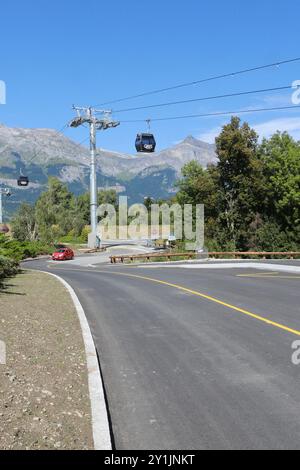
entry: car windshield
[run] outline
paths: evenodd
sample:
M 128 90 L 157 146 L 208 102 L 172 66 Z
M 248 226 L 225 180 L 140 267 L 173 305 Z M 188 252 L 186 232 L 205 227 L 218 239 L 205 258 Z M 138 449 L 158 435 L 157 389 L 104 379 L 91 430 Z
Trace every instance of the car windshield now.
M 67 251 L 64 249 L 60 249 L 62 250 L 58 250 L 58 253 L 64 253 Z

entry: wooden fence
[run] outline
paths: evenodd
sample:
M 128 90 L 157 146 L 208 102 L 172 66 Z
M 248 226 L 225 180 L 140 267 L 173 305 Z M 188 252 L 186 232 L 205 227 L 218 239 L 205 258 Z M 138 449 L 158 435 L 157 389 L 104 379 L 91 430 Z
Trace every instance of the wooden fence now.
M 111 262 L 112 264 L 123 263 L 126 261 L 130 261 L 132 262 L 140 260 L 145 261 L 154 261 L 157 259 L 164 259 L 167 261 L 171 261 L 175 258 L 181 258 L 191 260 L 201 258 L 201 253 L 199 254 L 192 252 L 187 252 L 185 253 L 155 253 L 132 255 L 115 255 L 110 257 Z M 206 255 L 210 258 L 231 257 L 237 259 L 242 259 L 252 257 L 257 257 L 267 259 L 278 257 L 284 258 L 293 259 L 300 257 L 300 252 L 210 252 Z

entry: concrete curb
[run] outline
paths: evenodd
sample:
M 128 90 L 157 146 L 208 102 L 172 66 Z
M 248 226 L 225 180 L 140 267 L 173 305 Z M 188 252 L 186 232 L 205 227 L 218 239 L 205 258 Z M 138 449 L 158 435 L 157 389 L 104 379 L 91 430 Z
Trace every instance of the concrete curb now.
M 92 422 L 94 446 L 95 450 L 112 450 L 112 445 L 106 403 L 104 393 L 104 389 L 95 346 L 89 325 L 83 308 L 73 288 L 63 279 L 55 274 L 43 271 L 38 271 L 49 275 L 60 281 L 68 291 L 73 301 L 80 322 L 85 349 L 87 362 L 88 376 L 89 392 L 91 404 Z
M 29 262 L 32 261 L 47 259 L 51 259 L 51 256 L 49 255 L 42 255 L 38 256 L 34 258 L 27 258 L 21 261 L 23 263 Z

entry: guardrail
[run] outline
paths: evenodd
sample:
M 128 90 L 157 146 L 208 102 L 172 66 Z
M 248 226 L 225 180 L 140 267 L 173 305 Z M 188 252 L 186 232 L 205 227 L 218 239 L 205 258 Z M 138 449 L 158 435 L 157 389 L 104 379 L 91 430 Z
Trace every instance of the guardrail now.
M 155 253 L 132 255 L 115 255 L 110 257 L 111 262 L 112 264 L 123 263 L 126 261 L 131 261 L 133 262 L 137 260 L 151 261 L 159 258 L 163 258 L 169 261 L 175 258 L 185 258 L 189 260 L 200 258 L 202 254 L 198 254 L 194 252 L 188 252 L 186 253 Z M 279 256 L 283 258 L 287 258 L 292 259 L 300 257 L 300 252 L 210 252 L 207 254 L 209 258 L 213 258 L 227 256 L 232 257 L 236 259 L 241 259 L 249 257 L 256 256 L 266 259 L 272 257 Z

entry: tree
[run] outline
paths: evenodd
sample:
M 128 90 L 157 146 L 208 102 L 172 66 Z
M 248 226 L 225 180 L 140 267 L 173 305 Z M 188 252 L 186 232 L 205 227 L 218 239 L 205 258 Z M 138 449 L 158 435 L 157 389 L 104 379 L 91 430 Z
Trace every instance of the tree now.
M 196 161 L 191 161 L 182 168 L 182 177 L 176 184 L 179 190 L 176 197 L 176 202 L 183 206 L 186 204 L 191 204 L 195 206 L 198 204 L 203 204 L 205 208 L 205 235 L 206 239 L 211 239 L 217 236 L 217 230 L 218 228 L 215 222 L 217 218 L 217 211 L 218 171 L 216 167 L 212 165 L 207 169 L 203 169 L 201 165 Z
M 37 225 L 35 217 L 35 208 L 31 205 L 26 203 L 22 203 L 18 211 L 12 221 L 12 230 L 14 238 L 19 241 L 35 241 L 38 235 L 37 230 Z
M 62 183 L 56 178 L 49 178 L 48 191 L 42 194 L 37 201 L 35 208 L 35 215 L 38 228 L 39 236 L 43 241 L 55 241 L 61 236 L 66 234 L 73 228 L 74 222 L 74 206 L 75 198 L 73 194 L 68 190 L 67 186 Z
M 218 203 L 219 215 L 218 219 L 220 224 L 225 231 L 227 237 L 234 242 L 235 246 L 242 249 L 247 246 L 247 232 L 252 221 L 255 220 L 260 209 L 261 201 L 264 196 L 265 187 L 264 183 L 262 162 L 258 157 L 258 136 L 254 130 L 245 122 L 242 126 L 239 118 L 233 117 L 230 123 L 224 127 L 219 137 L 216 138 L 216 151 L 219 160 L 217 166 L 219 174 L 219 180 Z
M 176 184 L 179 190 L 176 198 L 178 203 L 182 205 L 187 204 L 204 204 L 207 217 L 211 217 L 216 215 L 216 195 L 217 191 L 215 173 L 215 168 L 211 167 L 207 170 L 204 170 L 200 164 L 196 161 L 191 161 L 182 168 L 182 177 Z
M 90 224 L 90 195 L 88 193 L 75 197 L 73 193 L 68 190 L 67 186 L 55 178 L 49 178 L 48 190 L 42 194 L 37 201 L 35 207 L 35 217 L 38 229 L 39 238 L 43 241 L 50 242 L 57 241 L 62 237 L 67 235 L 74 238 L 81 236 L 83 229 Z M 117 208 L 117 195 L 115 191 L 110 190 L 108 191 L 99 191 L 98 196 L 98 205 L 105 204 L 111 204 Z
M 265 209 L 269 217 L 273 219 L 282 229 L 297 232 L 297 228 L 300 224 L 300 142 L 296 142 L 293 138 L 286 133 L 280 133 L 278 132 L 269 140 L 264 139 L 260 149 L 260 153 L 264 168 L 264 173 L 266 181 L 266 188 Z
M 85 225 L 90 225 L 90 193 L 86 193 L 77 197 L 75 204 L 76 208 L 76 213 L 80 213 Z M 116 191 L 112 190 L 102 190 L 98 192 L 98 206 L 105 204 L 111 204 L 117 209 L 118 204 L 118 200 Z
M 300 144 L 286 133 L 278 133 L 268 140 L 264 139 L 261 145 L 258 144 L 258 135 L 246 123 L 242 124 L 239 118 L 233 117 L 228 125 L 224 126 L 222 132 L 216 140 L 217 164 L 210 166 L 205 170 L 195 161 L 189 163 L 182 168 L 182 178 L 176 183 L 179 190 L 176 199 L 181 204 L 204 204 L 206 214 L 205 221 L 206 243 L 213 250 L 278 250 L 298 250 L 300 242 Z

